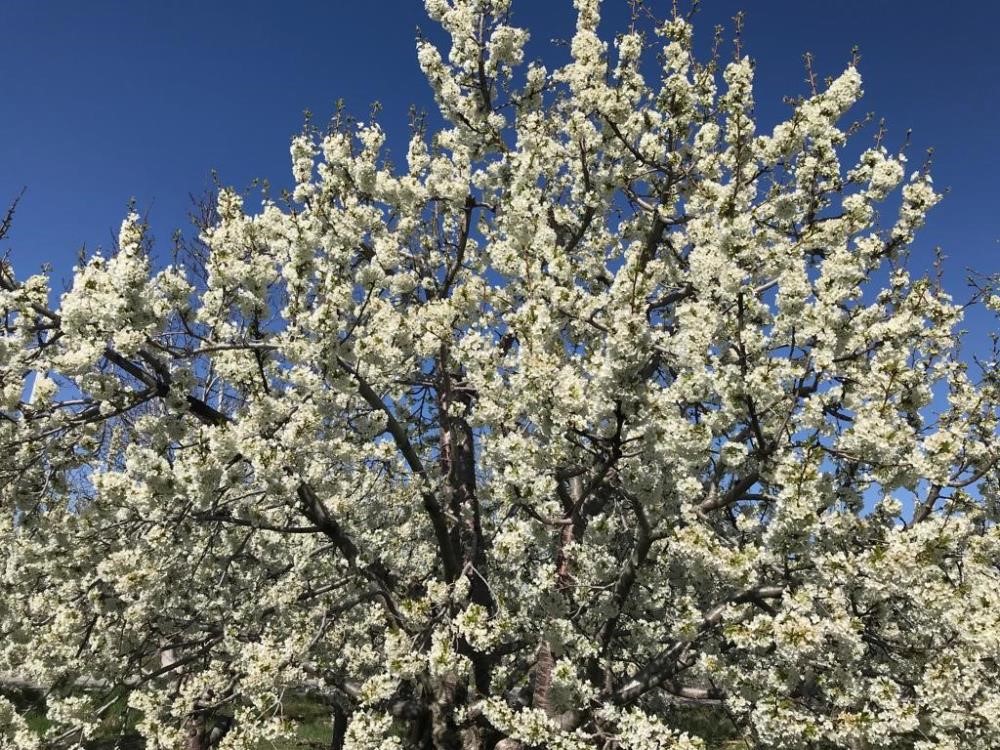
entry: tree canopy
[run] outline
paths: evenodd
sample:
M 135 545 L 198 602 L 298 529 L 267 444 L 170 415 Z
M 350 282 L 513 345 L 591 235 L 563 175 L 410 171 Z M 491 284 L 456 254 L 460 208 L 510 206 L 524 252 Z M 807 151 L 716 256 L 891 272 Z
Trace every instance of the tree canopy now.
M 793 102 L 788 119 L 765 131 L 754 121 L 753 62 L 740 51 L 695 58 L 690 17 L 676 12 L 663 23 L 641 15 L 611 42 L 598 36 L 599 0 L 579 0 L 568 62 L 552 69 L 522 59 L 527 38 L 505 0 L 426 0 L 427 11 L 451 40 L 443 49 L 419 38 L 416 51 L 438 111 L 415 119 L 404 166 L 389 163 L 379 123 L 338 115 L 326 130 L 309 128 L 290 145 L 295 191 L 250 209 L 238 191 L 221 190 L 199 233 L 168 266 L 153 263 L 141 217 L 127 216 L 114 252 L 83 260 L 57 303 L 44 273 L 19 280 L 6 262 L 0 269 L 0 582 L 0 672 L 47 687 L 48 734 L 32 732 L 11 702 L 0 697 L 0 746 L 47 749 L 85 741 L 109 712 L 132 714 L 148 748 L 254 748 L 292 732 L 282 710 L 288 695 L 307 693 L 330 707 L 332 748 L 704 749 L 706 739 L 681 720 L 688 706 L 705 706 L 750 748 L 982 749 L 1000 747 L 1000 532 L 998 528 L 998 378 L 991 362 L 975 370 L 959 354 L 961 310 L 933 276 L 910 275 L 905 260 L 915 233 L 938 198 L 926 164 L 913 166 L 882 130 L 844 119 L 863 92 L 856 65 Z

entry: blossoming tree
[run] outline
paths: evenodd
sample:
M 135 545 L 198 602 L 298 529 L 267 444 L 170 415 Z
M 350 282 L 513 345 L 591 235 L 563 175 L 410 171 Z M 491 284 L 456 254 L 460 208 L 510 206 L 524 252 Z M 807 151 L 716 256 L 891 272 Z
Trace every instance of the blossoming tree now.
M 203 261 L 153 270 L 139 217 L 125 219 L 115 254 L 84 262 L 56 305 L 44 274 L 18 281 L 7 263 L 0 273 L 0 505 L 0 671 L 48 687 L 48 734 L 34 735 L 10 702 L 0 699 L 0 745 L 25 749 L 82 743 L 110 712 L 131 712 L 148 748 L 254 748 L 294 731 L 282 713 L 287 697 L 305 692 L 330 707 L 333 748 L 702 748 L 705 741 L 678 722 L 683 706 L 705 704 L 752 748 L 994 748 L 1000 746 L 1000 539 L 997 525 L 997 378 L 958 359 L 955 330 L 962 312 L 932 279 L 910 277 L 902 260 L 936 195 L 925 168 L 906 176 L 905 157 L 877 142 L 845 169 L 840 162 L 851 127 L 840 121 L 862 93 L 854 66 L 795 104 L 788 120 L 763 133 L 754 124 L 750 59 L 695 61 L 689 19 L 680 16 L 601 41 L 597 0 L 579 0 L 569 63 L 554 70 L 521 61 L 527 32 L 509 24 L 509 0 L 426 0 L 428 13 L 451 37 L 447 54 L 421 39 L 417 54 L 440 109 L 440 130 L 416 124 L 403 170 L 386 163 L 380 126 L 343 120 L 292 141 L 294 194 L 250 212 L 236 193 L 224 190 L 202 235 Z

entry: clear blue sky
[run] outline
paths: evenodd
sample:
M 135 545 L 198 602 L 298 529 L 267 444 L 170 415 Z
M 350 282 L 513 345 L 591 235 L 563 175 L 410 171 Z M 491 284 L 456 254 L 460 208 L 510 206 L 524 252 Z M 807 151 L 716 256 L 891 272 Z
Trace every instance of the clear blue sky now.
M 261 2 L 5 0 L 0 4 L 0 204 L 28 186 L 12 231 L 0 251 L 10 250 L 20 276 L 36 271 L 41 261 L 52 261 L 57 279 L 67 277 L 78 247 L 108 246 L 131 196 L 148 216 L 164 251 L 175 228 L 187 228 L 188 194 L 204 191 L 215 168 L 224 183 L 244 188 L 255 177 L 266 177 L 277 187 L 289 183 L 288 141 L 300 129 L 306 108 L 323 123 L 341 96 L 351 113 L 365 117 L 371 102 L 378 99 L 394 152 L 402 156 L 408 105 L 433 106 L 413 54 L 415 28 L 433 31 L 418 0 Z M 888 120 L 890 145 L 913 128 L 913 157 L 935 146 L 935 184 L 951 191 L 919 238 L 913 266 L 926 269 L 935 244 L 949 256 L 946 286 L 961 297 L 966 267 L 1000 272 L 1000 125 L 998 121 L 1000 3 L 984 0 L 955 0 L 946 4 L 924 0 L 742 0 L 705 0 L 695 25 L 703 43 L 741 7 L 746 8 L 745 49 L 757 60 L 759 110 L 763 123 L 771 126 L 784 111 L 782 95 L 804 93 L 801 53 L 812 50 L 820 76 L 841 71 L 855 43 L 860 47 L 866 94 L 857 112 L 873 111 Z M 572 36 L 571 0 L 515 0 L 514 21 L 534 30 L 530 55 L 566 55 L 546 40 Z M 607 30 L 619 29 L 626 14 L 626 0 L 604 0 Z M 649 7 L 665 11 L 670 0 L 646 0 Z M 972 325 L 981 336 L 985 318 Z

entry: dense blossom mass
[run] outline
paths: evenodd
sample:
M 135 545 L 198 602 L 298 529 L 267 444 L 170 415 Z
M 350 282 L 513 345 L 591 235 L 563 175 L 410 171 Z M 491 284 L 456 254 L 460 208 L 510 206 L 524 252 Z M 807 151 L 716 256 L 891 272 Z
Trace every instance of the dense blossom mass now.
M 787 120 L 764 130 L 754 121 L 753 64 L 739 53 L 695 60 L 689 17 L 641 18 L 611 43 L 598 36 L 599 0 L 580 0 L 566 63 L 553 70 L 523 59 L 528 32 L 511 24 L 510 0 L 426 0 L 427 11 L 451 42 L 418 41 L 417 54 L 438 110 L 414 121 L 404 166 L 389 164 L 380 125 L 339 116 L 325 132 L 310 128 L 291 143 L 294 191 L 251 210 L 238 192 L 223 190 L 199 238 L 173 266 L 151 263 L 145 226 L 129 214 L 114 252 L 82 262 L 61 297 L 44 274 L 18 280 L 6 263 L 0 272 L 0 586 L 0 673 L 45 688 L 49 730 L 31 729 L 18 702 L 0 698 L 0 746 L 27 750 L 83 744 L 117 714 L 153 748 L 257 748 L 295 733 L 283 707 L 295 695 L 329 707 L 333 747 L 354 750 L 405 748 L 693 750 L 710 746 L 705 722 L 754 748 L 989 750 L 1000 746 L 1000 555 L 996 373 L 958 358 L 956 332 L 962 313 L 934 279 L 911 277 L 903 261 L 937 194 L 927 170 L 890 148 L 881 130 L 867 148 L 865 126 L 842 121 L 862 93 L 855 66 L 794 102 Z

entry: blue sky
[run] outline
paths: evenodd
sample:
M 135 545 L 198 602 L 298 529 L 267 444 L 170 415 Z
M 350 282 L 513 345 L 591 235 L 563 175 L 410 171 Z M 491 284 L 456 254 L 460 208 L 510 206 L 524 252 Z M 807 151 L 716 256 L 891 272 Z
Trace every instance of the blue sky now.
M 12 232 L 0 250 L 10 250 L 19 276 L 34 272 L 44 260 L 53 263 L 56 278 L 67 278 L 79 247 L 109 246 L 131 197 L 147 215 L 163 252 L 175 228 L 188 229 L 189 194 L 199 194 L 211 185 L 210 171 L 216 169 L 223 183 L 245 188 L 257 176 L 281 187 L 289 181 L 288 141 L 301 127 L 306 108 L 322 123 L 341 97 L 352 114 L 366 116 L 371 101 L 380 100 L 392 150 L 402 156 L 408 106 L 433 106 L 414 58 L 415 28 L 434 31 L 418 0 L 274 2 L 4 0 L 0 7 L 4 43 L 0 65 L 0 203 L 5 204 L 27 186 Z M 801 54 L 811 50 L 820 76 L 841 71 L 854 44 L 860 46 L 866 95 L 856 113 L 871 111 L 887 119 L 891 146 L 911 127 L 914 159 L 935 146 L 935 184 L 951 190 L 918 239 L 912 266 L 926 269 L 936 244 L 948 255 L 946 286 L 957 296 L 964 296 L 965 267 L 1000 273 L 1000 159 L 997 97 L 1000 65 L 995 34 L 1000 26 L 1000 2 L 956 0 L 943 9 L 940 2 L 896 0 L 757 0 L 705 0 L 694 24 L 703 44 L 742 7 L 747 10 L 743 47 L 757 61 L 760 121 L 769 127 L 786 111 L 781 96 L 804 93 Z M 567 52 L 547 44 L 550 38 L 570 38 L 574 24 L 570 0 L 514 0 L 514 21 L 534 31 L 529 54 L 561 61 Z M 607 32 L 620 29 L 628 10 L 626 0 L 604 0 Z M 670 0 L 647 0 L 648 6 L 665 12 Z M 981 340 L 986 318 L 969 321 Z

